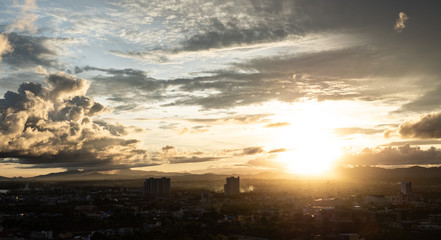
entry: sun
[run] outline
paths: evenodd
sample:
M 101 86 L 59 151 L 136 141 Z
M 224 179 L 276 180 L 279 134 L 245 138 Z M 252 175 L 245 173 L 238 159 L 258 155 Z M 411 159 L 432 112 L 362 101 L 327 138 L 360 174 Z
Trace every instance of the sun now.
M 287 118 L 291 126 L 278 129 L 275 140 L 275 145 L 284 146 L 286 151 L 278 154 L 277 158 L 280 163 L 285 166 L 286 170 L 291 173 L 306 175 L 321 175 L 331 170 L 342 153 L 342 148 L 343 144 L 334 134 L 333 129 L 341 123 L 341 116 L 325 109 L 319 103 L 314 102 L 304 104 L 299 108 L 293 110 Z
M 308 136 L 312 138 L 304 138 L 302 142 L 298 142 L 294 144 L 292 149 L 287 149 L 287 151 L 279 154 L 279 160 L 284 164 L 287 171 L 291 173 L 306 175 L 320 175 L 328 172 L 332 169 L 341 153 L 341 147 L 336 140 L 331 138 L 327 133 L 310 135 Z

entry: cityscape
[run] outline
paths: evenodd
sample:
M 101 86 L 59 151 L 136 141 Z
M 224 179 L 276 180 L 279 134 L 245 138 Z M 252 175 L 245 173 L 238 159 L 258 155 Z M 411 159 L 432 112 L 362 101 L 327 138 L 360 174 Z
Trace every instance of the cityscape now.
M 69 240 L 125 239 L 302 240 L 440 240 L 441 236 L 441 23 L 440 4 L 436 1 L 392 0 L 122 0 L 1 0 L 0 5 L 0 240 L 64 239 Z
M 0 182 L 0 239 L 221 239 L 238 239 L 249 240 L 282 239 L 347 240 L 378 239 L 438 239 L 441 234 L 441 176 L 438 170 L 438 175 L 427 178 L 402 174 L 398 176 L 414 177 L 416 184 L 411 181 L 398 182 L 388 173 L 388 178 L 377 174 L 379 180 L 374 183 L 366 183 L 364 179 L 354 179 L 350 181 L 339 179 L 306 180 L 297 178 L 287 179 L 267 178 L 259 179 L 256 175 L 248 176 L 199 175 L 160 177 L 150 177 L 145 179 L 93 180 L 82 180 L 61 181 L 30 179 L 9 179 Z M 426 171 L 425 175 L 433 174 Z

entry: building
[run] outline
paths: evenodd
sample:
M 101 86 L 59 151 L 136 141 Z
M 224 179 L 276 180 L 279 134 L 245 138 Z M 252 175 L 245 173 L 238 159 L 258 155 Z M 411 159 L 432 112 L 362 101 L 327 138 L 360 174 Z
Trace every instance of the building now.
M 238 176 L 237 178 L 233 177 L 228 177 L 230 178 L 226 178 L 226 183 L 224 186 L 224 193 L 227 195 L 235 195 L 240 193 L 240 179 Z
M 408 202 L 413 200 L 413 198 L 411 186 L 411 182 L 410 181 L 408 182 L 401 182 L 401 190 L 399 194 L 399 198 L 401 201 Z
M 401 182 L 401 193 L 407 195 L 412 193 L 411 184 L 410 180 L 409 182 Z
M 146 179 L 144 183 L 144 187 L 143 192 L 144 190 L 144 196 L 147 198 L 161 197 L 165 197 L 169 195 L 170 191 L 170 178 L 162 177 L 164 178 L 152 178 Z

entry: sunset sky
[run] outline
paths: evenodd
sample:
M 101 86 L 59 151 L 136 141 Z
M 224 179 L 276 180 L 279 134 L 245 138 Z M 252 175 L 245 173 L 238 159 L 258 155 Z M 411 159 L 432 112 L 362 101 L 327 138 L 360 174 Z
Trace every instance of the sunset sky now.
M 300 174 L 321 174 L 336 166 L 379 166 L 383 167 L 438 166 L 441 162 L 441 18 L 437 1 L 384 0 L 380 1 L 336 0 L 249 1 L 87 0 L 72 1 L 68 0 L 5 0 L 0 3 L 0 176 L 32 176 L 68 170 L 100 170 L 132 169 L 177 172 L 237 174 L 278 171 Z

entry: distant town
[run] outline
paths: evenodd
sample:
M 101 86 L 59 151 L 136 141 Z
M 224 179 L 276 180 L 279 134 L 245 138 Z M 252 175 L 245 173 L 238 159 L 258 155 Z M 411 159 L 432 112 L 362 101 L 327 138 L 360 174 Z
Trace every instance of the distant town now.
M 337 182 L 333 180 L 323 180 L 243 179 L 238 175 L 214 179 L 207 176 L 205 182 L 211 182 L 214 188 L 200 187 L 201 180 L 166 177 L 151 177 L 138 181 L 128 180 L 63 182 L 18 180 L 0 181 L 0 240 L 37 239 L 239 239 L 244 240 L 277 239 L 349 240 L 374 239 L 438 239 L 441 234 L 441 189 L 435 185 L 415 183 L 407 179 L 400 182 L 387 182 L 371 184 Z

